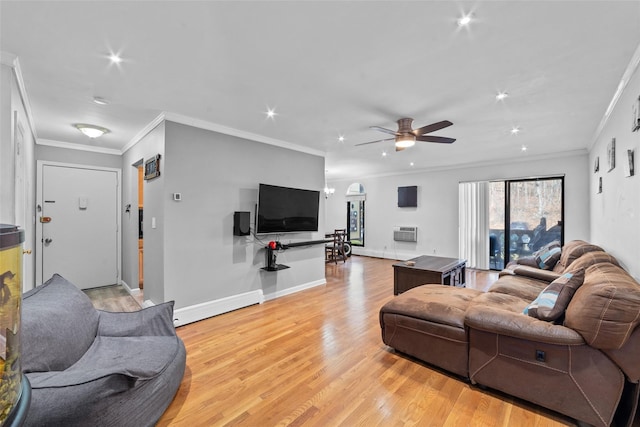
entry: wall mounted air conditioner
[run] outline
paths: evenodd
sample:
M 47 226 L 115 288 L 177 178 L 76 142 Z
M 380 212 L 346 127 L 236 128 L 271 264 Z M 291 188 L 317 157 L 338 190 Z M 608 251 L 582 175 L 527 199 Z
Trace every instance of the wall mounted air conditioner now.
M 394 227 L 393 231 L 394 241 L 413 242 L 417 242 L 417 227 L 398 226 L 400 227 Z

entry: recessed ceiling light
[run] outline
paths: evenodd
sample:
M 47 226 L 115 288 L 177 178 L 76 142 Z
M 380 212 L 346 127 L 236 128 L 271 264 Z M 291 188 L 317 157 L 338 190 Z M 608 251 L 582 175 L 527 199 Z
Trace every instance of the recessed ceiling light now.
M 410 166 L 413 167 L 414 166 L 414 162 L 410 162 Z
M 526 145 L 522 145 L 521 150 L 522 151 L 524 152 L 527 151 L 527 147 Z
M 88 124 L 83 124 L 80 123 L 72 125 L 85 135 L 93 139 L 97 138 L 105 134 L 110 132 L 110 130 L 106 128 L 94 125 Z
M 387 152 L 385 151 L 382 152 L 382 157 L 386 157 L 387 156 Z
M 119 64 L 123 61 L 119 54 L 113 53 L 112 52 L 109 56 L 109 60 L 113 63 L 115 64 Z
M 274 119 L 277 114 L 275 111 L 275 109 L 267 107 L 267 111 L 265 113 L 268 118 L 273 119 Z
M 471 14 L 468 14 L 464 15 L 457 20 L 457 23 L 459 27 L 464 27 L 469 25 L 472 20 L 472 16 Z
M 97 96 L 93 98 L 93 102 L 100 105 L 105 105 L 109 104 L 109 101 L 101 97 L 97 97 Z
M 343 142 L 345 141 L 345 137 L 343 135 L 339 135 L 338 140 L 339 142 Z
M 507 92 L 500 92 L 496 95 L 496 99 L 499 100 L 503 100 L 507 98 L 509 96 Z
M 510 134 L 516 135 L 521 131 L 519 127 L 513 127 L 510 132 L 512 133 Z

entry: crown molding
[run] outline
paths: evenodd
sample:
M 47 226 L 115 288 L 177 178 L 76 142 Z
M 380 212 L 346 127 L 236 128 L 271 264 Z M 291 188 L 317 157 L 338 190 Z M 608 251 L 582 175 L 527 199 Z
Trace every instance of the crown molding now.
M 36 139 L 36 144 L 41 145 L 74 150 L 91 152 L 104 154 L 117 155 L 119 156 L 122 155 L 122 151 L 118 149 L 113 149 L 101 147 L 97 147 L 80 144 L 40 138 L 41 139 Z
M 141 140 L 161 123 L 165 120 L 165 114 L 166 113 L 162 112 L 135 135 L 120 151 L 120 154 L 123 154 L 131 148 Z
M 626 68 L 614 94 L 595 132 L 589 147 L 589 151 L 591 151 L 602 133 L 609 120 L 611 115 L 617 104 L 621 96 L 640 64 L 640 44 L 639 44 Z
M 165 120 L 195 127 L 237 137 L 267 144 L 322 157 L 325 157 L 326 153 L 322 151 L 280 140 L 253 133 L 221 125 L 203 120 L 177 114 L 165 112 Z

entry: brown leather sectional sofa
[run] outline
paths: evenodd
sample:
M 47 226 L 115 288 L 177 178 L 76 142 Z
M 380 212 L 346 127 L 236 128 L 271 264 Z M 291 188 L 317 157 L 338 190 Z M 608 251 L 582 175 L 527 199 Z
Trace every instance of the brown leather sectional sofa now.
M 562 249 L 559 260 L 551 271 L 531 266 L 531 262 L 511 263 L 486 293 L 478 290 L 438 285 L 427 285 L 414 288 L 396 297 L 380 309 L 383 342 L 398 351 L 412 356 L 465 378 L 476 384 L 499 390 L 566 415 L 584 423 L 600 426 L 631 426 L 636 411 L 640 387 L 640 286 L 619 264 L 615 258 L 597 246 L 578 240 L 567 243 Z M 524 312 L 543 291 L 548 292 L 554 285 L 573 277 L 574 286 L 569 292 L 565 287 L 556 303 L 564 297 L 567 309 L 560 305 L 560 317 L 553 321 L 540 319 Z

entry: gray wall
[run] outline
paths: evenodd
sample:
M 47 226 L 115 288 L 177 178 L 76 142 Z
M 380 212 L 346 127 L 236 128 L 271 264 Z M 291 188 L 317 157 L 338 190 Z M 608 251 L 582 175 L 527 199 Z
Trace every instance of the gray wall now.
M 164 164 L 164 194 L 165 300 L 176 300 L 176 307 L 180 308 L 260 289 L 269 297 L 293 287 L 325 280 L 323 245 L 290 249 L 278 255 L 278 263 L 289 265 L 289 269 L 276 272 L 263 272 L 265 243 L 277 238 L 271 234 L 256 239 L 252 236 L 242 237 L 233 236 L 233 211 L 250 211 L 252 228 L 259 182 L 321 191 L 324 186 L 324 158 L 171 122 L 166 122 L 166 138 Z M 323 199 L 321 195 L 320 231 L 279 236 L 282 242 L 320 239 L 324 236 Z M 177 202 L 172 199 L 172 193 L 181 193 L 183 201 Z M 145 192 L 145 219 L 146 215 L 146 196 Z
M 619 99 L 607 123 L 590 152 L 588 172 L 590 202 L 591 230 L 592 241 L 611 252 L 636 279 L 640 281 L 640 131 L 631 132 L 631 117 L 632 105 L 637 104 L 640 93 L 640 69 L 636 64 L 636 68 L 626 88 Z M 607 157 L 607 147 L 612 138 L 616 138 L 616 167 L 609 172 Z M 630 149 L 634 150 L 635 160 L 635 176 L 625 178 L 624 165 L 627 160 L 627 152 Z M 596 156 L 599 158 L 599 172 L 593 173 Z M 599 177 L 603 180 L 602 194 L 597 193 Z
M 131 288 L 138 288 L 138 171 L 134 166 L 158 154 L 162 155 L 161 162 L 161 175 L 154 179 L 143 182 L 144 201 L 144 222 L 143 226 L 144 242 L 144 299 L 158 303 L 165 302 L 164 276 L 165 264 L 165 254 L 164 250 L 165 242 L 164 200 L 165 196 L 164 185 L 165 181 L 164 166 L 165 138 L 165 126 L 164 122 L 156 127 L 122 156 L 123 183 L 122 196 L 122 207 L 131 204 L 131 213 L 123 212 L 122 221 L 123 228 L 122 237 L 122 264 L 123 268 L 122 277 L 124 282 Z M 154 216 L 156 220 L 156 229 L 151 229 L 151 220 Z
M 358 182 L 364 185 L 366 193 L 365 234 L 365 249 L 355 248 L 356 253 L 393 259 L 404 259 L 425 254 L 434 254 L 449 257 L 458 257 L 458 183 L 465 181 L 477 181 L 552 175 L 565 175 L 565 240 L 580 239 L 589 240 L 589 204 L 587 162 L 587 154 L 568 153 L 565 155 L 536 160 L 525 154 L 522 158 L 500 164 L 435 171 L 425 171 L 408 174 L 378 177 L 371 177 L 346 181 L 329 182 L 329 186 L 336 188 L 336 193 L 327 201 L 327 229 L 344 227 L 346 222 L 346 190 L 351 183 Z M 397 208 L 397 186 L 418 185 L 418 208 Z M 418 243 L 394 242 L 392 230 L 394 226 L 418 226 Z

